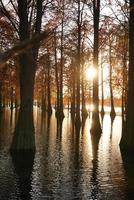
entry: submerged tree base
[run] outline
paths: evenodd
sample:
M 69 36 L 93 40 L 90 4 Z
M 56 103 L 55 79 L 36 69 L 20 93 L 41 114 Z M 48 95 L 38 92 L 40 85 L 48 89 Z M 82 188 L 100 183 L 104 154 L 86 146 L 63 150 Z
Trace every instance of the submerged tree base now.
M 112 120 L 114 120 L 116 115 L 116 113 L 114 109 L 112 109 L 110 113 L 110 116 Z
M 21 153 L 22 152 L 35 152 L 35 138 L 33 130 L 22 130 L 20 131 L 15 131 L 13 138 L 12 144 L 11 145 L 10 152 L 14 153 L 15 152 Z
M 101 115 L 102 120 L 103 119 L 105 114 L 104 108 L 102 108 L 100 113 Z
M 131 124 L 128 123 L 128 125 L 126 121 L 125 120 L 122 128 L 122 136 L 120 141 L 120 145 L 119 143 L 120 147 L 121 153 L 125 155 L 130 155 L 132 154 L 133 156 L 134 152 L 134 139 L 133 135 L 134 131 L 133 126 L 132 128 Z
M 17 124 L 15 130 L 11 146 L 10 150 L 12 151 L 10 152 L 29 151 L 35 151 L 35 133 L 33 119 L 32 114 L 28 115 L 28 112 L 23 113 L 25 112 L 20 111 Z
M 81 119 L 80 115 L 76 113 L 75 120 L 75 125 L 76 127 L 80 127 L 81 125 Z
M 132 155 L 133 157 L 134 153 L 134 144 L 128 144 L 126 140 L 126 143 L 123 138 L 122 140 L 121 138 L 120 147 L 121 154 L 125 156 L 125 155 L 128 156 L 128 155 L 131 156 Z
M 88 113 L 86 109 L 83 110 L 81 116 L 82 114 L 82 121 L 86 119 L 88 117 Z
M 62 120 L 63 120 L 65 116 L 63 111 L 60 111 L 56 110 L 55 115 L 57 119 Z
M 92 123 L 90 131 L 91 134 L 101 134 L 102 132 L 102 130 L 100 122 L 99 115 L 95 113 L 94 115 L 93 113 L 92 119 Z

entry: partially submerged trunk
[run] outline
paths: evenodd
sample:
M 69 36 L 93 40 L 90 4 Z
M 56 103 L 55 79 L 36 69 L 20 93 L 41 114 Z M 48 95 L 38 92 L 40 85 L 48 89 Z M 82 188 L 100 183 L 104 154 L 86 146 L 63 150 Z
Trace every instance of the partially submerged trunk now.
M 59 111 L 59 75 L 58 71 L 57 56 L 57 46 L 56 33 L 56 29 L 55 31 L 54 41 L 55 45 L 55 74 L 56 88 L 57 91 L 56 92 L 57 96 L 56 94 L 56 105 L 55 103 L 56 114 L 56 116 Z
M 20 107 L 17 124 L 16 125 L 12 143 L 11 148 L 11 152 L 30 151 L 35 151 L 35 141 L 33 115 L 33 102 L 34 86 L 34 82 L 36 69 L 38 53 L 39 48 L 39 44 L 36 44 L 31 50 L 27 50 L 26 52 L 19 55 L 20 73 L 20 78 L 19 76 L 20 84 Z M 32 24 L 28 21 L 28 5 L 27 0 L 18 0 L 18 7 L 19 27 L 19 31 L 20 41 L 22 42 L 26 40 L 29 40 L 31 36 L 30 27 L 28 27 Z M 40 33 L 41 29 L 42 11 L 42 2 L 44 1 L 38 0 L 37 0 L 36 9 L 36 18 L 33 36 Z
M 110 42 L 109 47 L 109 63 L 110 67 L 109 76 L 109 80 L 110 94 L 111 108 L 110 115 L 112 120 L 114 120 L 114 119 L 116 115 L 114 105 L 113 89 L 112 82 L 112 65 L 111 50 L 112 50 L 110 38 L 109 39 Z
M 33 93 L 34 85 L 35 69 L 35 65 L 33 57 L 31 52 L 27 52 L 27 53 L 21 55 L 20 58 L 20 104 L 20 108 L 18 117 L 18 121 L 16 126 L 14 135 L 11 148 L 11 151 L 16 151 L 35 150 L 35 143 L 34 132 L 33 113 Z M 31 57 L 30 55 L 31 53 Z
M 13 110 L 14 104 L 14 91 L 13 87 L 11 87 L 10 92 L 10 109 Z
M 101 127 L 99 115 L 99 95 L 98 78 L 98 72 L 99 74 L 98 66 L 98 62 L 99 46 L 99 23 L 100 7 L 100 0 L 97 0 L 97 3 L 95 0 L 93 1 L 94 13 L 94 43 L 93 58 L 93 62 L 94 68 L 95 68 L 97 73 L 93 80 L 93 101 L 94 109 L 92 115 L 92 120 L 91 133 L 100 134 L 102 132 Z
M 128 90 L 127 105 L 126 118 L 123 129 L 122 136 L 120 144 L 121 149 L 122 153 L 129 153 L 134 152 L 134 102 L 134 64 L 134 30 L 134 14 L 133 10 L 134 6 L 134 0 L 130 0 L 130 11 L 129 28 L 129 64 L 128 81 Z
M 80 17 L 81 13 L 80 8 L 80 0 L 78 2 L 78 17 L 77 21 L 78 29 L 78 48 L 77 57 L 76 76 L 77 77 L 76 82 L 76 114 L 75 118 L 76 126 L 80 125 L 81 121 L 80 114 L 80 70 L 81 58 L 80 60 L 81 54 L 81 21 Z

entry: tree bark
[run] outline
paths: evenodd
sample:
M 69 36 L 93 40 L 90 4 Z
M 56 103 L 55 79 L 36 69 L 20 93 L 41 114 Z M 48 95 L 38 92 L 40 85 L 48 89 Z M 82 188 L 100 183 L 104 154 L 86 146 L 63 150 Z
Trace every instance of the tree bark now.
M 94 109 L 92 115 L 92 120 L 91 133 L 95 133 L 100 134 L 102 130 L 101 131 L 101 126 L 99 116 L 99 96 L 98 91 L 99 93 L 98 84 L 98 72 L 99 74 L 98 66 L 98 62 L 99 46 L 99 24 L 100 8 L 100 0 L 94 0 L 93 3 L 94 17 L 93 15 L 94 25 L 94 42 L 93 57 L 93 61 L 94 69 L 95 67 L 97 74 L 96 72 L 96 77 L 94 77 L 93 82 L 93 101 Z
M 33 115 L 33 92 L 34 86 L 35 68 L 35 64 L 31 52 L 29 52 L 29 53 L 21 55 L 20 58 L 20 102 L 20 107 L 17 124 L 16 126 L 14 135 L 11 148 L 12 151 L 17 150 L 17 151 L 22 150 L 35 150 L 34 128 Z M 30 55 L 31 53 L 31 57 Z
M 64 32 L 64 1 L 63 4 L 63 14 L 61 26 L 61 53 L 60 51 L 61 55 L 60 68 L 60 74 L 59 78 L 60 76 L 59 89 L 59 113 L 58 111 L 57 116 L 60 117 L 58 118 L 62 120 L 64 118 L 63 105 L 63 71 L 64 59 L 63 55 L 64 57 L 64 46 L 63 48 L 64 44 L 63 46 Z
M 114 107 L 114 101 L 113 94 L 112 79 L 112 57 L 111 53 L 112 49 L 110 38 L 110 34 L 109 36 L 109 63 L 110 67 L 109 76 L 109 80 L 110 94 L 111 107 L 110 116 L 112 120 L 113 121 L 116 115 Z
M 56 95 L 57 93 L 56 98 L 56 107 L 55 105 L 56 109 L 56 117 L 58 112 L 59 112 L 59 75 L 58 71 L 57 56 L 57 42 L 56 33 L 56 29 L 55 31 L 54 39 L 55 47 L 55 75 L 56 87 L 57 91 Z
M 47 111 L 50 116 L 52 113 L 51 98 L 51 88 L 50 90 L 51 86 L 50 87 L 51 83 L 50 70 L 50 62 L 49 57 L 49 53 L 48 51 L 48 55 L 47 70 Z
M 76 121 L 75 119 L 76 123 L 76 124 L 80 125 L 81 120 L 80 117 L 80 62 L 81 58 L 80 60 L 81 52 L 81 28 L 80 13 L 80 0 L 78 2 L 78 17 L 77 21 L 78 31 L 78 45 L 77 60 L 77 66 L 76 77 L 77 75 L 76 84 Z
M 134 0 L 130 0 L 130 10 L 129 27 L 129 64 L 128 81 L 128 87 L 127 104 L 126 119 L 124 125 L 123 131 L 122 133 L 122 137 L 120 143 L 121 151 L 124 153 L 134 152 L 134 102 L 133 104 L 134 100 L 134 30 Z
M 35 141 L 33 115 L 33 104 L 34 86 L 34 82 L 36 69 L 38 52 L 39 48 L 38 44 L 36 47 L 29 50 L 19 56 L 20 70 L 20 78 L 19 76 L 20 84 L 20 108 L 18 118 L 11 147 L 11 152 L 20 151 L 35 151 Z M 28 18 L 28 7 L 27 0 L 18 0 L 18 5 L 19 27 L 19 31 L 20 41 L 24 41 L 28 39 L 30 39 L 30 32 Z M 42 0 L 37 0 L 37 10 L 36 17 L 35 30 L 34 34 L 39 34 L 41 29 L 42 7 Z
M 101 62 L 101 116 L 103 120 L 103 118 L 105 113 L 104 108 L 104 88 L 103 75 L 103 67 Z

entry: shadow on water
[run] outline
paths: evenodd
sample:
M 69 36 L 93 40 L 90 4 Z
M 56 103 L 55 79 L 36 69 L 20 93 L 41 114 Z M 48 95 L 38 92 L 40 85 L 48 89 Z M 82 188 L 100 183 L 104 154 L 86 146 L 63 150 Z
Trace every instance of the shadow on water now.
M 14 165 L 15 173 L 17 174 L 18 178 L 17 180 L 18 184 L 20 199 L 23 200 L 30 200 L 31 198 L 31 193 L 30 195 L 31 189 L 31 174 L 33 169 L 34 157 L 35 156 L 34 153 L 29 153 L 25 152 L 27 153 L 16 153 L 11 155 L 13 164 Z

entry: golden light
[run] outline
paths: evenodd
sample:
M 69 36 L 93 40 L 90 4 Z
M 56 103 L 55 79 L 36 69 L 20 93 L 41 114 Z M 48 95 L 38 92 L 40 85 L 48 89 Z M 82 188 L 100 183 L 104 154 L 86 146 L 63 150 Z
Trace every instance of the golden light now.
M 85 73 L 86 77 L 86 78 L 90 80 L 91 79 L 93 79 L 96 75 L 96 69 L 94 67 L 90 67 L 88 68 L 87 69 Z
M 92 104 L 90 104 L 90 111 L 92 112 L 94 109 L 94 105 Z
M 87 111 L 91 111 L 91 113 L 94 109 L 94 105 L 92 104 L 86 104 L 86 107 Z

